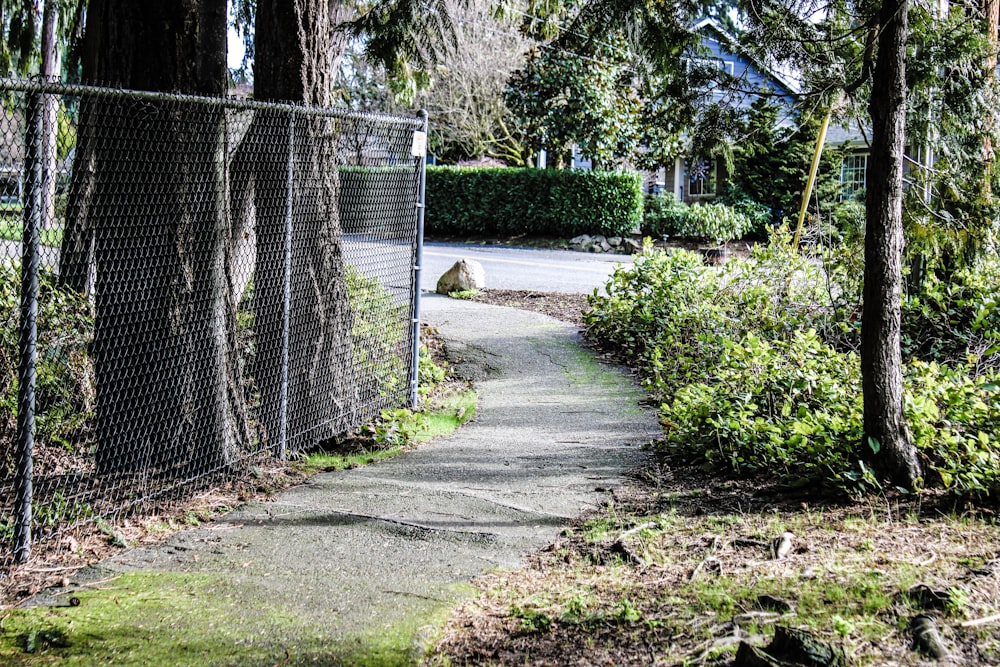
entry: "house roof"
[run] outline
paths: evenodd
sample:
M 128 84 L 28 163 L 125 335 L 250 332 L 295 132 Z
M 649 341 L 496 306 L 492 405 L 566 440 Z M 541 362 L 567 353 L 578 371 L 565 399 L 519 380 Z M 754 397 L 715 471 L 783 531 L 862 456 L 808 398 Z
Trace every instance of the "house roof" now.
M 762 74 L 771 79 L 793 97 L 798 95 L 800 91 L 800 86 L 792 77 L 780 72 L 766 64 L 762 63 L 759 59 L 742 48 L 737 39 L 732 35 L 716 20 L 712 18 L 704 18 L 692 26 L 692 32 L 703 32 L 707 29 L 714 33 L 718 39 L 718 43 L 729 52 L 744 59 Z

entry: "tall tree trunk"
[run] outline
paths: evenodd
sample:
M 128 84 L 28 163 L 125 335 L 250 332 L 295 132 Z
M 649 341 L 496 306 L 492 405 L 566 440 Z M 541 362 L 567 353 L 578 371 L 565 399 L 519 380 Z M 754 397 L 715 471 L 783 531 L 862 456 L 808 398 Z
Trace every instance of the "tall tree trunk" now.
M 262 138 L 255 177 L 256 238 L 255 313 L 258 351 L 256 377 L 261 396 L 261 421 L 267 443 L 278 451 L 301 448 L 335 435 L 351 424 L 357 406 L 356 387 L 352 387 L 351 317 L 345 279 L 338 206 L 339 186 L 336 147 L 329 119 L 300 115 L 292 122 L 287 115 L 258 114 L 255 123 Z M 260 100 L 297 102 L 328 107 L 337 66 L 344 48 L 343 37 L 333 30 L 341 3 L 324 0 L 257 0 L 254 96 Z M 287 385 L 282 390 L 282 309 L 275 306 L 283 302 L 286 216 L 291 213 L 291 269 Z M 280 443 L 282 395 L 287 397 L 287 441 Z M 287 174 L 289 155 L 293 162 L 295 186 L 289 194 Z M 290 195 L 291 211 L 286 208 Z
M 984 74 L 991 90 L 996 81 L 998 34 L 1000 27 L 1000 0 L 981 0 L 981 9 L 985 23 L 985 32 L 990 51 L 984 66 Z M 995 152 L 990 131 L 993 127 L 995 122 L 995 115 L 990 113 L 985 123 L 987 129 L 983 138 L 983 158 L 984 166 L 982 178 L 981 193 L 985 202 L 990 203 L 993 197 L 992 188 L 993 164 L 995 160 Z
M 94 355 L 97 386 L 97 464 L 100 472 L 172 467 L 176 474 L 194 474 L 232 463 L 247 437 L 235 356 L 235 309 L 227 273 L 231 243 L 227 215 L 225 124 L 222 109 L 177 102 L 121 99 L 91 99 L 80 126 L 88 128 L 89 158 L 94 175 L 84 214 L 93 237 L 96 278 Z M 151 4 L 120 0 L 97 2 L 102 30 L 87 38 L 99 40 L 86 79 L 134 89 L 221 95 L 225 89 L 226 0 L 165 0 Z
M 59 284 L 92 298 L 95 280 L 94 247 L 94 233 L 88 214 L 96 180 L 95 149 L 95 134 L 100 102 L 91 96 L 83 96 L 80 101 L 76 148 L 71 176 L 59 263 Z M 104 0 L 90 0 L 86 15 L 81 57 L 81 64 L 84 77 L 93 77 L 96 82 L 99 70 L 99 55 L 103 34 Z
M 44 99 L 42 140 L 43 150 L 42 211 L 42 226 L 47 229 L 53 226 L 55 219 L 55 210 L 57 166 L 58 113 L 59 101 L 56 96 L 46 95 Z M 50 82 L 58 79 L 60 65 L 56 41 L 56 31 L 58 19 L 58 8 L 56 0 L 46 0 L 44 5 L 41 46 L 41 74 L 44 80 Z
M 883 0 L 880 12 L 880 33 L 869 108 L 873 132 L 867 179 L 864 290 L 861 363 L 863 381 L 865 442 L 862 447 L 880 475 L 897 485 L 912 489 L 921 474 L 917 453 L 911 441 L 903 412 L 903 382 L 900 344 L 903 234 L 902 211 L 906 99 L 905 62 L 908 27 L 908 0 Z

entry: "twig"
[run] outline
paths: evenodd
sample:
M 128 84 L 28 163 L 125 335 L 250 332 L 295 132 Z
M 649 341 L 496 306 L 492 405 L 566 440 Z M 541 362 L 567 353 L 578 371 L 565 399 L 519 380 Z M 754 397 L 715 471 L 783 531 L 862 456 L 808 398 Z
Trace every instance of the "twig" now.
M 938 559 L 938 555 L 935 551 L 930 551 L 927 556 L 924 560 L 916 561 L 912 561 L 913 565 L 920 567 L 924 567 L 933 563 Z
M 994 614 L 994 615 L 966 621 L 961 623 L 961 627 L 975 627 L 1000 621 L 1000 614 Z
M 80 588 L 91 588 L 99 586 L 106 583 L 111 583 L 122 577 L 118 575 L 113 577 L 101 580 L 94 582 L 79 584 Z
M 655 522 L 646 522 L 628 530 L 619 535 L 615 542 L 621 542 L 625 539 L 644 530 L 656 528 L 659 525 Z
M 712 557 L 707 557 L 697 566 L 688 579 L 693 581 L 701 571 L 704 568 L 708 565 L 716 566 L 721 574 L 721 562 L 718 558 Z
M 53 573 L 73 570 L 74 571 L 82 569 L 86 566 L 83 565 L 78 565 L 74 566 L 70 566 L 49 568 L 26 568 L 22 571 L 32 573 Z

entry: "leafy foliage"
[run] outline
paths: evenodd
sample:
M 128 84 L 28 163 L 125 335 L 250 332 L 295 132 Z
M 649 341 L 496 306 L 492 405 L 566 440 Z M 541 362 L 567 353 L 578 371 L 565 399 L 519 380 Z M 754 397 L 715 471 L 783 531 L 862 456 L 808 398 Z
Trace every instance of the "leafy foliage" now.
M 861 383 L 856 349 L 859 337 L 857 256 L 840 248 L 824 251 L 823 264 L 790 252 L 787 234 L 779 230 L 769 246 L 757 246 L 748 260 L 734 260 L 721 269 L 704 268 L 698 255 L 683 251 L 668 253 L 647 248 L 633 267 L 616 271 L 602 294 L 589 297 L 591 308 L 585 315 L 588 337 L 624 356 L 644 370 L 644 386 L 660 404 L 665 448 L 708 463 L 771 475 L 790 484 L 817 483 L 855 494 L 878 488 L 876 480 L 863 463 Z M 1000 380 L 996 371 L 996 342 L 1000 336 L 995 294 L 1000 293 L 999 264 L 956 275 L 954 284 L 931 282 L 929 290 L 908 300 L 903 310 L 906 347 L 905 407 L 914 442 L 928 472 L 926 482 L 964 493 L 989 493 L 1000 489 L 1000 449 L 994 440 L 1000 426 Z
M 87 300 L 74 291 L 57 287 L 55 275 L 44 270 L 40 273 L 37 329 L 38 349 L 36 376 L 36 445 L 40 447 L 55 447 L 72 454 L 91 443 L 96 399 L 92 361 L 89 354 L 93 333 L 93 314 Z M 16 429 L 18 381 L 18 328 L 20 305 L 20 273 L 18 267 L 6 266 L 0 269 L 0 316 L 4 321 L 0 343 L 0 440 L 4 444 L 1 476 L 9 474 L 13 464 L 13 444 L 16 440 Z
M 627 234 L 638 225 L 641 213 L 641 181 L 638 174 L 626 172 L 593 172 L 553 170 L 436 167 L 427 169 L 427 195 L 426 224 L 429 232 L 440 233 L 572 236 L 583 233 L 599 233 L 611 236 Z
M 364 388 L 370 395 L 363 397 L 367 403 L 376 393 L 390 402 L 401 395 L 407 385 L 408 371 L 401 352 L 407 337 L 406 319 L 403 315 L 407 306 L 398 303 L 376 278 L 366 276 L 350 265 L 346 265 L 345 277 L 352 316 L 351 340 L 355 363 L 361 369 L 366 380 Z
M 755 219 L 733 207 L 718 203 L 701 204 L 690 206 L 676 199 L 673 194 L 647 195 L 644 204 L 645 211 L 643 230 L 656 236 L 671 236 L 711 240 L 719 243 L 739 239 L 753 229 L 759 218 Z
M 505 96 L 506 102 L 527 144 L 535 150 L 546 149 L 557 155 L 566 154 L 575 142 L 584 154 L 604 164 L 629 156 L 637 145 L 640 104 L 624 59 L 622 45 L 595 44 L 591 53 L 579 54 L 567 51 L 546 49 L 533 52 L 525 66 L 510 78 Z

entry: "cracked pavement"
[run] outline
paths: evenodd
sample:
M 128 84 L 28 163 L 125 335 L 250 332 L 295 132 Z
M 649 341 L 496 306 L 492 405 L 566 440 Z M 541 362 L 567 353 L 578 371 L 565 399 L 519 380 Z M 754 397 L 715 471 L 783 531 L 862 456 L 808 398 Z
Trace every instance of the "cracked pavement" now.
M 250 610 L 264 604 L 300 618 L 299 629 L 262 646 L 261 663 L 281 659 L 288 644 L 364 640 L 400 627 L 431 622 L 468 594 L 467 582 L 490 567 L 517 567 L 525 554 L 553 541 L 571 519 L 600 504 L 644 456 L 640 447 L 658 435 L 655 413 L 638 407 L 642 394 L 619 369 L 599 364 L 581 345 L 576 328 L 535 313 L 428 295 L 423 298 L 423 319 L 441 332 L 454 365 L 476 380 L 478 403 L 474 419 L 457 432 L 377 465 L 318 475 L 269 502 L 253 502 L 203 527 L 176 534 L 159 546 L 128 550 L 103 565 L 99 576 L 132 571 L 208 575 L 221 582 L 216 591 L 237 608 Z M 428 638 L 426 628 L 411 633 L 409 662 Z

